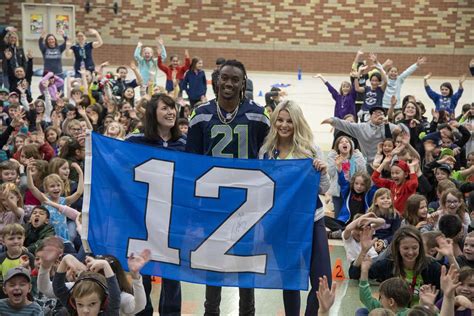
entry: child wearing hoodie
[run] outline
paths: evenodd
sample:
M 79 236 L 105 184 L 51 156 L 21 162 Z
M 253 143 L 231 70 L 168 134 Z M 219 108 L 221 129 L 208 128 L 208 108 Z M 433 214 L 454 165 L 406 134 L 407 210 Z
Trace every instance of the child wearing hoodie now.
M 25 224 L 25 229 L 26 235 L 24 245 L 30 253 L 35 253 L 40 243 L 46 238 L 55 235 L 54 225 L 49 224 L 50 214 L 47 208 L 40 206 L 35 206 L 32 211 L 29 223 Z

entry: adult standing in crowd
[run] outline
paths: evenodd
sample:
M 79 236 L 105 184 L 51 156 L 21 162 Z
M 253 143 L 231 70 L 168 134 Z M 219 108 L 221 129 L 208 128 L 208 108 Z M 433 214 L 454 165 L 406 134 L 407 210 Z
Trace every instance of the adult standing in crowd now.
M 258 153 L 269 130 L 270 122 L 263 108 L 245 97 L 247 75 L 244 65 L 236 60 L 227 60 L 221 65 L 217 85 L 217 98 L 195 109 L 191 116 L 189 127 L 186 151 L 198 154 L 216 157 L 254 159 L 258 157 Z M 219 315 L 220 311 L 221 292 L 222 288 L 215 286 L 206 286 L 205 315 Z M 239 311 L 240 315 L 255 315 L 255 302 L 254 289 L 240 288 L 239 292 L 240 296 Z

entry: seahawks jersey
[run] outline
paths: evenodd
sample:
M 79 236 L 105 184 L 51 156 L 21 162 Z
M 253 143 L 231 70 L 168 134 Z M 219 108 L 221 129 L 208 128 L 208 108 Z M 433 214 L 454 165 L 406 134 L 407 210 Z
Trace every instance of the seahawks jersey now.
M 207 155 L 215 157 L 234 158 L 258 158 L 258 153 L 269 130 L 270 124 L 269 118 L 263 107 L 259 106 L 251 100 L 246 99 L 240 105 L 237 113 L 234 119 L 228 124 L 223 123 L 219 118 L 216 100 L 212 100 L 200 106 L 194 110 L 191 116 L 187 138 L 186 151 L 193 153 Z M 229 117 L 230 113 L 228 113 L 221 108 L 222 117 Z

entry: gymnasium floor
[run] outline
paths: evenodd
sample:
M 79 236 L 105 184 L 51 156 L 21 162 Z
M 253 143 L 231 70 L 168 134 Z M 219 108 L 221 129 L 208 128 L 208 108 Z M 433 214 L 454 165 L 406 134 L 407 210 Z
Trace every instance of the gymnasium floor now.
M 322 120 L 333 115 L 334 102 L 325 85 L 318 79 L 312 78 L 313 74 L 305 73 L 303 68 L 302 80 L 297 80 L 297 73 L 282 73 L 274 74 L 249 72 L 249 78 L 253 80 L 255 101 L 264 106 L 264 94 L 275 83 L 291 84 L 285 89 L 288 93 L 288 98 L 297 102 L 302 108 L 315 136 L 316 143 L 326 152 L 331 148 L 332 136 L 329 126 L 319 124 Z M 361 306 L 358 296 L 358 289 L 357 282 L 346 279 L 338 282 L 336 301 L 331 311 L 331 315 L 354 315 L 354 311 Z M 182 295 L 183 299 L 182 310 L 183 314 L 192 315 L 201 315 L 205 312 L 203 306 L 205 294 L 205 286 L 187 283 L 182 283 Z M 283 303 L 281 290 L 256 290 L 256 315 L 284 315 Z M 419 71 L 417 75 L 407 79 L 402 89 L 402 95 L 411 94 L 424 103 L 427 109 L 427 116 L 431 117 L 432 102 L 425 93 L 422 78 L 425 72 Z M 221 315 L 238 315 L 238 290 L 234 288 L 224 288 L 222 294 Z M 346 274 L 348 266 L 344 250 L 340 241 L 330 241 L 330 247 L 331 263 L 333 268 L 337 259 L 341 259 Z M 470 76 L 464 84 L 464 93 L 459 102 L 456 114 L 459 114 L 463 103 L 474 102 L 474 80 Z M 441 82 L 450 81 L 456 90 L 458 86 L 458 78 L 438 78 L 434 77 L 430 81 L 433 90 L 437 91 Z M 322 74 L 337 90 L 343 80 L 347 80 L 347 76 Z M 154 288 L 152 293 L 154 306 L 158 304 L 160 284 L 154 284 Z M 38 89 L 39 77 L 33 77 L 33 95 L 38 95 Z M 307 292 L 302 292 L 302 313 L 306 303 Z M 213 98 L 212 88 L 209 86 L 207 95 L 209 99 Z M 207 78 L 210 79 L 211 71 L 207 71 Z M 468 69 L 466 64 L 466 74 Z

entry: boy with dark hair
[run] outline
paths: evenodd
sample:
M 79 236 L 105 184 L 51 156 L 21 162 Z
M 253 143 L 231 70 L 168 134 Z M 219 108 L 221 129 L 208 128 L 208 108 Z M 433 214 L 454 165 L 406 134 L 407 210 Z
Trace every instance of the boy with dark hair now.
M 35 254 L 37 248 L 43 239 L 55 235 L 54 225 L 49 224 L 50 214 L 47 208 L 43 206 L 35 206 L 32 211 L 29 223 L 25 224 L 26 238 L 25 236 L 24 246 L 27 247 L 28 251 Z
M 189 127 L 189 122 L 187 118 L 179 118 L 178 121 L 178 125 L 180 130 L 183 135 L 187 135 Z
M 15 316 L 28 315 L 37 315 L 41 316 L 44 315 L 43 311 L 37 303 L 29 300 L 28 295 L 31 291 L 32 287 L 29 270 L 23 267 L 16 267 L 9 270 L 8 271 L 4 279 L 4 285 L 3 290 L 8 298 L 0 300 L 0 315 L 5 316 L 10 316 L 17 315 Z

